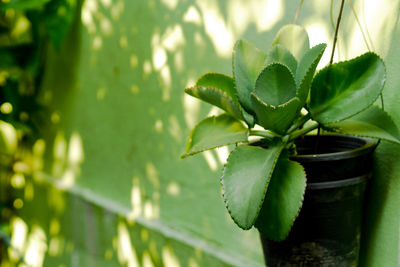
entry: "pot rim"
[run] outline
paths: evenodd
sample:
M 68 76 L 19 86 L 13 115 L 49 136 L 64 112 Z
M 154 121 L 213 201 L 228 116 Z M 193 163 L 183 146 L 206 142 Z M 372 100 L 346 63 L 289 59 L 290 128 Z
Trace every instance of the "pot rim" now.
M 324 161 L 341 160 L 358 157 L 367 154 L 371 152 L 375 149 L 379 142 L 370 138 L 362 137 L 358 137 L 339 134 L 322 134 L 319 138 L 329 139 L 333 138 L 332 140 L 340 141 L 345 142 L 359 142 L 361 146 L 343 151 L 327 153 L 317 154 L 310 154 L 294 155 L 290 156 L 290 159 L 300 162 L 317 162 Z M 314 138 L 318 135 L 305 135 L 304 138 Z M 330 146 L 334 148 L 334 145 Z

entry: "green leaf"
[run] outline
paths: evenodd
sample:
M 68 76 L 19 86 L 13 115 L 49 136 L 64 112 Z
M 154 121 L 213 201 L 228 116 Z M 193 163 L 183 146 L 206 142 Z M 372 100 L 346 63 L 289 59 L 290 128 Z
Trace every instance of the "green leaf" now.
M 235 108 L 234 110 L 235 114 L 230 113 L 239 119 L 244 119 L 250 128 L 254 126 L 254 117 L 250 114 L 245 111 L 241 106 L 236 95 L 233 78 L 224 74 L 216 73 L 208 73 L 199 78 L 200 79 L 196 82 L 196 86 L 201 86 L 215 88 L 220 90 L 226 93 L 237 105 L 240 110 L 241 116 L 239 114 Z M 223 109 L 227 111 L 224 107 Z
M 326 48 L 326 44 L 320 44 L 315 46 L 306 52 L 302 58 L 298 66 L 295 77 L 297 87 L 298 87 L 297 91 L 297 95 L 301 101 L 303 106 L 306 101 L 308 97 L 310 88 L 314 75 L 317 66 Z
M 331 131 L 337 132 L 349 135 L 364 137 L 376 138 L 397 143 L 400 143 L 400 135 L 399 130 L 388 113 L 376 106 L 372 106 L 364 111 L 350 118 L 340 122 L 324 125 L 325 128 Z
M 4 11 L 8 9 L 12 9 L 22 11 L 30 9 L 36 9 L 40 8 L 50 1 L 51 0 L 12 0 L 7 3 L 4 3 L 0 5 L 0 11 Z
M 58 49 L 60 49 L 62 42 L 67 34 L 69 30 L 73 20 L 75 13 L 76 4 L 76 0 L 51 0 L 45 7 L 43 19 L 47 32 L 54 46 Z
M 293 74 L 296 74 L 297 64 L 298 64 L 296 60 L 289 50 L 284 47 L 284 46 L 278 44 L 274 46 L 273 46 L 269 52 L 266 60 L 264 64 L 264 66 L 266 66 L 272 63 L 280 63 L 288 67 Z
M 240 106 L 243 118 L 246 123 L 247 124 L 249 128 L 253 128 L 255 124 L 255 120 L 254 116 L 245 111 L 241 106 Z
M 296 96 L 296 87 L 294 79 L 292 74 L 286 66 L 279 63 L 273 63 L 264 68 L 264 69 L 259 75 L 256 81 L 255 86 L 255 94 L 264 102 L 271 105 L 276 106 L 283 104 L 287 102 L 291 99 Z
M 235 45 L 233 53 L 233 71 L 235 82 L 236 90 L 239 101 L 244 108 L 247 112 L 252 113 L 252 109 L 251 105 L 250 94 L 254 89 L 255 82 L 259 74 L 263 68 L 265 59 L 266 59 L 266 54 L 262 51 L 258 49 L 251 43 L 243 40 L 239 40 Z
M 200 86 L 194 86 L 196 87 L 187 88 L 183 91 L 188 94 L 220 108 L 224 110 L 235 117 L 241 119 L 242 117 L 242 113 L 239 105 L 225 92 L 217 88 Z
M 264 236 L 271 240 L 278 241 L 284 240 L 288 235 L 301 209 L 306 188 L 306 175 L 304 169 L 298 162 L 290 161 L 288 158 L 288 153 L 282 153 L 274 170 L 264 201 L 262 208 L 256 221 L 255 226 Z
M 227 75 L 219 73 L 206 73 L 197 80 L 196 85 L 197 86 L 210 87 L 218 89 L 224 92 L 229 96 L 238 104 L 239 104 L 237 97 L 235 93 L 234 81 L 233 78 Z
M 347 61 L 334 64 L 325 68 L 318 73 L 314 79 L 311 89 L 310 102 L 310 110 L 313 119 L 323 124 L 327 124 L 343 120 L 352 116 L 358 113 L 372 105 L 382 91 L 386 77 L 385 65 L 378 55 L 368 52 L 357 58 Z
M 290 24 L 282 27 L 278 32 L 275 37 L 273 43 L 272 41 L 272 46 L 279 44 L 287 48 L 294 56 L 299 62 L 303 55 L 309 48 L 309 40 L 308 35 L 305 29 L 298 25 Z
M 238 226 L 244 229 L 250 229 L 253 225 L 260 211 L 267 189 L 272 174 L 277 160 L 282 149 L 282 143 L 276 143 L 267 149 L 254 146 L 240 146 L 233 151 L 230 155 L 225 166 L 221 180 L 225 204 L 232 218 Z
M 256 95 L 252 92 L 252 101 L 254 109 L 256 113 L 256 117 L 257 123 L 263 127 L 279 134 L 284 135 L 294 120 L 298 116 L 301 109 L 300 100 L 296 97 L 293 98 L 286 103 L 278 106 L 273 106 L 265 103 Z
M 248 129 L 239 121 L 231 116 L 227 114 L 222 114 L 220 115 L 206 118 L 196 125 L 189 136 L 186 148 L 186 153 L 181 157 L 183 158 L 206 150 L 215 148 L 221 146 L 238 143 L 239 142 L 248 142 Z

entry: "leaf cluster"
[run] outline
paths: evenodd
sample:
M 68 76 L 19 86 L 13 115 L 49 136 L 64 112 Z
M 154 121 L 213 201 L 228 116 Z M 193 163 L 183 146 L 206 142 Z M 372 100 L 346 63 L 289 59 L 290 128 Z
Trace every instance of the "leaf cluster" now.
M 380 108 L 373 105 L 383 89 L 386 77 L 384 61 L 374 53 L 366 53 L 356 58 L 327 66 L 316 73 L 316 69 L 327 45 L 320 44 L 310 48 L 308 33 L 299 25 L 287 25 L 280 29 L 273 41 L 267 54 L 248 41 L 240 40 L 235 44 L 232 59 L 233 76 L 216 73 L 208 73 L 200 77 L 194 87 L 184 89 L 186 93 L 218 107 L 225 111 L 222 115 L 206 118 L 194 127 L 189 137 L 184 157 L 227 144 L 240 144 L 231 153 L 224 168 L 221 180 L 225 204 L 232 218 L 239 227 L 249 230 L 254 224 L 267 238 L 278 241 L 285 239 L 301 208 L 306 185 L 306 175 L 303 168 L 300 164 L 289 159 L 294 140 L 321 126 L 323 130 L 350 135 L 375 138 L 400 143 L 399 131 L 388 114 Z M 264 147 L 248 145 L 249 136 L 259 136 L 263 138 Z
M 0 4 L 0 107 L 4 104 L 8 105 L 8 110 L 1 110 L 0 115 L 0 120 L 8 122 L 25 133 L 39 130 L 41 122 L 43 121 L 42 114 L 44 107 L 38 103 L 37 97 L 42 79 L 46 55 L 50 43 L 56 49 L 60 49 L 61 43 L 68 31 L 72 22 L 75 12 L 76 4 L 76 0 L 11 0 Z

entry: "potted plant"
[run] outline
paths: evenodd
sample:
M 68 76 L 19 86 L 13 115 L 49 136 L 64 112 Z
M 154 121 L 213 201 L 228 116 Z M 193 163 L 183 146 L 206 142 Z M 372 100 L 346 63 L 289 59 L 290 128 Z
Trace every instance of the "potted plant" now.
M 233 54 L 233 77 L 218 73 L 208 73 L 200 77 L 194 86 L 184 89 L 186 93 L 218 107 L 226 112 L 220 115 L 206 118 L 196 125 L 189 136 L 184 157 L 221 146 L 236 144 L 224 167 L 221 180 L 225 205 L 234 222 L 242 229 L 249 229 L 254 226 L 259 230 L 263 245 L 267 264 L 273 266 L 357 266 L 363 202 L 366 181 L 370 174 L 372 155 L 376 143 L 366 137 L 400 143 L 399 132 L 389 115 L 374 104 L 382 92 L 386 77 L 385 64 L 376 53 L 369 52 L 350 60 L 332 64 L 334 47 L 332 52 L 330 64 L 315 74 L 317 66 L 326 48 L 326 44 L 320 44 L 310 48 L 306 30 L 299 25 L 286 25 L 278 31 L 267 54 L 247 41 L 240 40 L 235 44 Z M 258 142 L 248 142 L 251 136 L 262 137 Z M 319 130 L 317 135 L 306 135 L 315 130 Z M 320 134 L 321 129 L 325 132 L 345 134 Z M 335 41 L 340 19 L 340 14 L 335 35 Z

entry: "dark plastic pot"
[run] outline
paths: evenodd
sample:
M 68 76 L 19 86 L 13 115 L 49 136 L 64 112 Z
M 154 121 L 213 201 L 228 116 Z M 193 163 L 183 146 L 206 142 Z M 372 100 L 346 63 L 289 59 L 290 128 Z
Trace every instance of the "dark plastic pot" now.
M 261 235 L 265 259 L 267 266 L 327 266 L 357 266 L 360 243 L 364 196 L 367 181 L 372 171 L 372 154 L 376 146 L 375 142 L 369 139 L 335 135 L 322 135 L 319 141 L 318 150 L 319 154 L 313 154 L 316 136 L 306 136 L 296 143 L 298 155 L 290 158 L 302 164 L 306 171 L 307 177 L 307 187 L 302 208 L 287 239 L 281 242 L 276 242 L 268 240 Z

